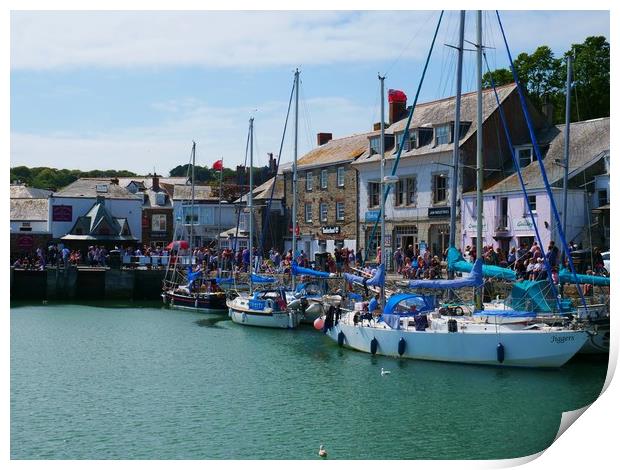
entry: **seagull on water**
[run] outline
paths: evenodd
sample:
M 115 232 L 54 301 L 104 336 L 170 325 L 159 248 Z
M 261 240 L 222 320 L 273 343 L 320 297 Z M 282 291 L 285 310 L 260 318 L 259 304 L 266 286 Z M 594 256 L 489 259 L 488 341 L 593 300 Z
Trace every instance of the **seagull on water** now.
M 323 444 L 320 444 L 319 452 L 318 453 L 319 457 L 321 457 L 323 458 L 327 457 L 327 452 L 324 448 Z
M 392 372 L 388 370 L 384 370 L 384 368 L 381 368 L 381 376 L 383 376 L 387 375 L 391 373 Z

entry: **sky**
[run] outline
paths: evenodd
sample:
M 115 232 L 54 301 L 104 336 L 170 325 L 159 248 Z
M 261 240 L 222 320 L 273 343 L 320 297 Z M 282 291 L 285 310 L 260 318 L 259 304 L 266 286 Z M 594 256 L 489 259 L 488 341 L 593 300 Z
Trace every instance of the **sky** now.
M 140 11 L 12 11 L 10 15 L 10 164 L 77 169 L 126 169 L 142 175 L 155 171 L 166 176 L 171 168 L 189 162 L 192 140 L 197 142 L 197 164 L 208 166 L 222 157 L 229 168 L 244 163 L 249 117 L 255 117 L 254 165 L 266 164 L 268 151 L 278 155 L 295 69 L 301 70 L 299 114 L 299 156 L 315 147 L 317 132 L 332 132 L 335 138 L 369 131 L 380 118 L 380 91 L 377 73 L 386 74 L 385 87 L 405 90 L 410 105 L 419 83 L 424 62 L 439 16 L 439 11 L 282 11 L 278 12 Z M 513 56 L 547 44 L 559 58 L 574 43 L 596 34 L 609 38 L 609 11 L 507 11 L 500 14 Z M 456 51 L 446 45 L 457 43 L 458 11 L 445 12 L 419 101 L 423 102 L 455 94 Z M 495 12 L 483 12 L 483 36 L 491 68 L 508 66 Z M 463 91 L 475 90 L 475 53 L 465 52 Z M 293 160 L 292 120 L 283 143 L 282 162 Z M 467 12 L 465 40 L 475 41 L 475 13 Z

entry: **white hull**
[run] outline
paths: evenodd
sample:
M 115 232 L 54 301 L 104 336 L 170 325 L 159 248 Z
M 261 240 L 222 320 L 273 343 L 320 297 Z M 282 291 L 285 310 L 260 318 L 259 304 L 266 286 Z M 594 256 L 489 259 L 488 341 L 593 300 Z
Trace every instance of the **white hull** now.
M 283 312 L 275 312 L 271 309 L 267 309 L 259 311 L 253 310 L 248 305 L 247 298 L 238 297 L 227 303 L 228 307 L 229 316 L 233 322 L 241 325 L 274 328 L 289 329 L 296 328 L 299 324 L 301 316 L 294 312 L 285 311 Z
M 340 332 L 344 333 L 343 346 L 371 354 L 371 341 L 376 338 L 376 354 L 387 356 L 426 360 L 486 365 L 528 367 L 560 367 L 575 355 L 587 340 L 588 335 L 585 331 L 571 330 L 522 330 L 506 332 L 498 334 L 494 325 L 488 325 L 488 331 L 470 331 L 460 329 L 456 332 L 429 329 L 422 331 L 356 326 L 340 322 L 325 333 L 337 343 Z M 504 356 L 503 363 L 498 360 L 498 346 L 501 342 L 503 346 Z M 402 356 L 398 353 L 401 337 L 406 343 Z

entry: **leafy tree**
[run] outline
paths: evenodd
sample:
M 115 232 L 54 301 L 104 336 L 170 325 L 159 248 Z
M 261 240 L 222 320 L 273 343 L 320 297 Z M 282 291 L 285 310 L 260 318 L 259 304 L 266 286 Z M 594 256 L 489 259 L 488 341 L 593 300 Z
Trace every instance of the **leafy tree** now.
M 490 72 L 485 73 L 482 78 L 483 88 L 491 88 L 491 76 L 495 85 L 495 86 L 499 86 L 508 84 L 514 82 L 512 74 L 510 70 L 505 68 L 501 68 Z

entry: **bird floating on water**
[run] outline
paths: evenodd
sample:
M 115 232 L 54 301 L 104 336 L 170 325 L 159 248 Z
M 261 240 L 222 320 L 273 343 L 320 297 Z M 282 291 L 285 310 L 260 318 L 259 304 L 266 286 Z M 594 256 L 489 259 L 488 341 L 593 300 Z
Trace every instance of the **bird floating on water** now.
M 324 447 L 323 444 L 320 444 L 319 452 L 318 453 L 319 457 L 323 458 L 327 457 L 327 452 Z
M 383 376 L 387 375 L 391 373 L 392 372 L 388 370 L 384 370 L 384 368 L 381 368 L 381 376 Z

